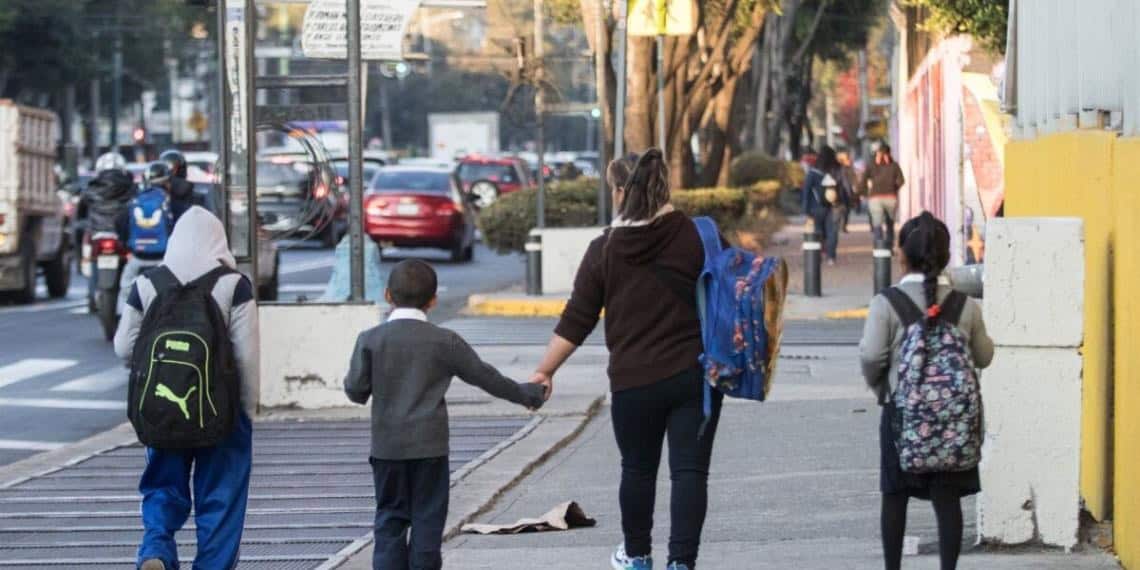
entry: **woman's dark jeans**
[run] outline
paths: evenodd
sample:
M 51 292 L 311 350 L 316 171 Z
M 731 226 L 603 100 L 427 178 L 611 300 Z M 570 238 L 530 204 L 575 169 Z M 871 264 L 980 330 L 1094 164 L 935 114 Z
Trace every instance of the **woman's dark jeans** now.
M 622 476 L 619 497 L 626 551 L 629 556 L 644 556 L 650 554 L 657 475 L 664 436 L 668 434 L 670 472 L 672 482 L 670 511 L 671 527 L 668 562 L 679 562 L 694 568 L 707 508 L 707 484 L 712 448 L 721 408 L 722 393 L 713 390 L 713 412 L 701 438 L 697 436 L 704 421 L 702 371 L 694 369 L 647 386 L 615 392 L 612 397 L 612 421 L 618 446 L 622 456 Z

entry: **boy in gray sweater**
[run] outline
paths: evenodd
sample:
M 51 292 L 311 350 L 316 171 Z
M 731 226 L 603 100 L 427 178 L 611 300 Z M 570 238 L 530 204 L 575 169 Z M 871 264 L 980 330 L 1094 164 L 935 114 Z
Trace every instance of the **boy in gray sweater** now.
M 364 404 L 372 397 L 372 439 L 370 460 L 374 477 L 377 504 L 373 566 L 375 570 L 438 569 L 442 567 L 441 546 L 449 499 L 449 428 L 445 395 L 454 376 L 497 397 L 537 410 L 544 403 L 544 389 L 540 384 L 515 383 L 481 360 L 460 335 L 427 322 L 426 313 L 436 304 L 437 276 L 428 263 L 412 259 L 396 264 L 389 277 L 386 299 L 394 308 L 386 323 L 361 333 L 357 341 L 345 385 L 346 396 L 355 403 Z

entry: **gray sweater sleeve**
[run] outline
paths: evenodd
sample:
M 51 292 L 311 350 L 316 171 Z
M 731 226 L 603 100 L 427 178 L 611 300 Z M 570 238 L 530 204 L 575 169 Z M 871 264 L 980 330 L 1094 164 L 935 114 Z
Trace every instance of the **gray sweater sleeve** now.
M 534 409 L 542 406 L 544 389 L 541 385 L 526 383 L 518 383 L 502 375 L 496 368 L 481 360 L 469 344 L 456 334 L 452 333 L 449 353 L 454 376 L 469 384 L 477 387 L 496 397 Z
M 981 307 L 977 302 L 970 300 L 967 306 L 973 315 L 972 322 L 972 328 L 969 332 L 970 338 L 970 347 L 971 355 L 977 368 L 987 368 L 992 362 L 995 350 L 994 344 L 986 329 Z
M 868 386 L 880 396 L 889 390 L 889 368 L 891 360 L 892 336 L 895 326 L 893 322 L 893 312 L 887 299 L 881 294 L 872 299 L 860 344 L 860 356 L 862 371 Z
M 370 354 L 366 345 L 366 338 L 367 332 L 359 334 L 350 362 L 350 369 L 344 383 L 345 392 L 349 400 L 358 404 L 366 404 L 372 393 L 372 381 L 371 377 L 372 367 Z
M 252 299 L 230 309 L 229 334 L 233 342 L 235 359 L 240 373 L 241 383 L 241 400 L 243 408 L 250 417 L 256 416 L 260 394 L 260 357 L 259 312 L 257 303 Z

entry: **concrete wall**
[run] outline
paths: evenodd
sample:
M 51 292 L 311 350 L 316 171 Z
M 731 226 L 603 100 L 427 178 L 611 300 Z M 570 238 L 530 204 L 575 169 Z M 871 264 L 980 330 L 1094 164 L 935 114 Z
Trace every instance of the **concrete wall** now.
M 982 376 L 987 432 L 981 472 L 983 492 L 978 506 L 983 539 L 1009 545 L 1035 541 L 1071 549 L 1077 542 L 1080 509 L 1081 347 L 1083 324 L 1084 251 L 1081 219 L 998 219 L 989 224 L 985 320 L 997 347 L 994 364 Z
M 343 391 L 343 381 L 348 371 L 350 357 L 359 333 L 378 324 L 381 320 L 380 307 L 376 305 L 318 304 L 298 304 L 266 305 L 260 307 L 261 349 L 261 407 L 295 407 L 305 409 L 340 407 L 350 405 Z
M 1085 221 L 1085 335 L 1082 350 L 1084 376 L 1082 398 L 1081 495 L 1089 512 L 1098 520 L 1113 520 L 1115 549 L 1127 568 L 1140 568 L 1140 476 L 1140 353 L 1135 346 L 1140 334 L 1140 197 L 1136 182 L 1140 179 L 1140 138 L 1120 138 L 1113 132 L 1089 130 L 1060 133 L 1012 142 L 1006 146 L 1006 216 L 1077 216 Z
M 542 236 L 543 253 L 542 259 L 543 294 L 559 294 L 572 292 L 574 277 L 591 241 L 602 234 L 604 228 L 598 227 L 589 228 L 565 228 L 533 230 Z

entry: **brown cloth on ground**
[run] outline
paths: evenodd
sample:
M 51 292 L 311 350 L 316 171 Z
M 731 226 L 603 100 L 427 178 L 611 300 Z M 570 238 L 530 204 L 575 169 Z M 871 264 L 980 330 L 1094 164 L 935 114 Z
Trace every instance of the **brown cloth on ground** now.
M 498 534 L 513 534 L 568 530 L 574 528 L 592 527 L 596 525 L 595 519 L 589 518 L 576 502 L 570 501 L 559 505 L 540 517 L 532 519 L 522 519 L 510 525 L 466 524 L 462 526 L 461 531 L 465 533 L 474 533 L 483 535 Z

